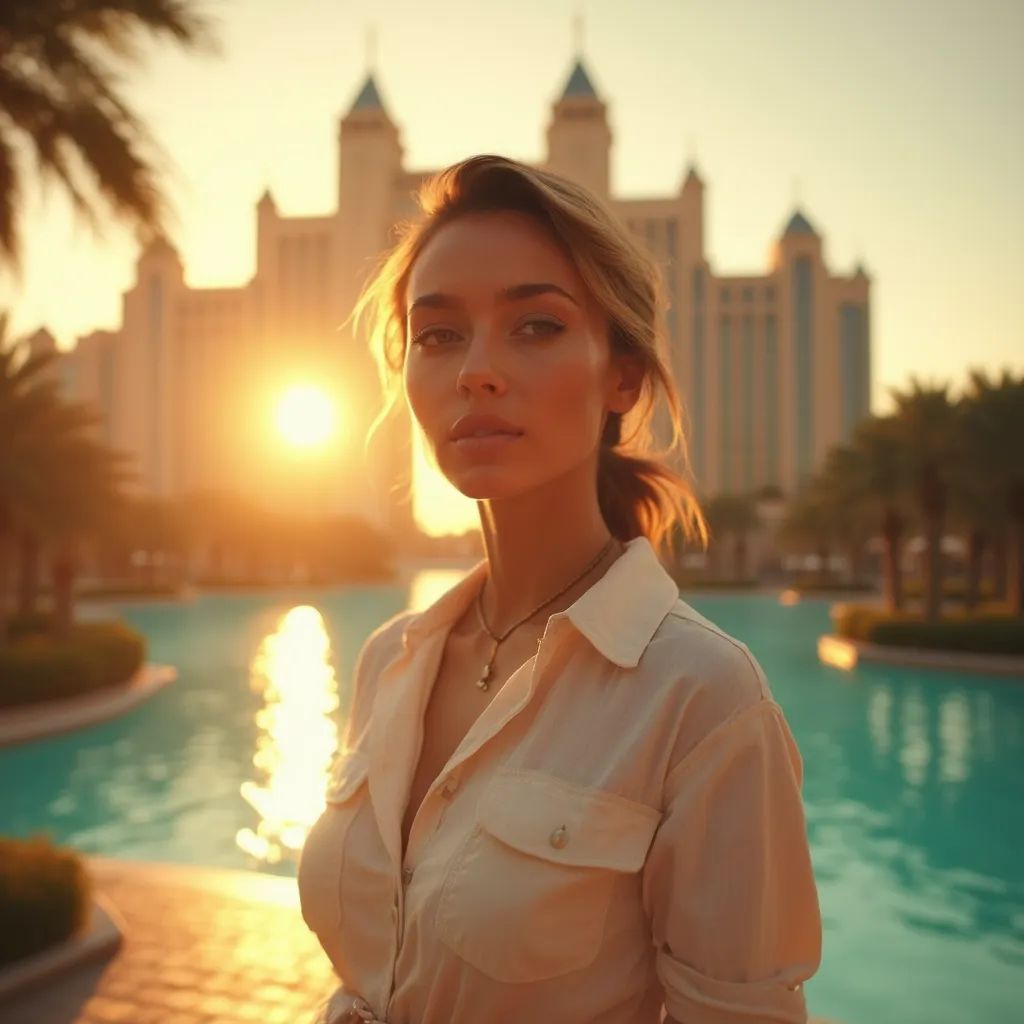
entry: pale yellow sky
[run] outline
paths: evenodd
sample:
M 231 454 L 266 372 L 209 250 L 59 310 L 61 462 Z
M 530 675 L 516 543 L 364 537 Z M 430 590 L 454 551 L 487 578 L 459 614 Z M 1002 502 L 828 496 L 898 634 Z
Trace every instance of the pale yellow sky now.
M 254 272 L 255 202 L 268 184 L 286 215 L 321 214 L 334 208 L 337 122 L 366 75 L 366 25 L 376 24 L 376 74 L 385 103 L 402 131 L 407 167 L 436 168 L 475 152 L 496 152 L 539 161 L 549 109 L 572 65 L 574 12 L 583 6 L 585 63 L 599 92 L 608 102 L 614 138 L 612 189 L 622 197 L 658 195 L 677 189 L 687 158 L 693 158 L 706 182 L 707 253 L 718 273 L 762 272 L 769 246 L 798 200 L 825 240 L 826 261 L 843 274 L 860 258 L 873 277 L 874 409 L 885 412 L 887 387 L 906 385 L 911 373 L 961 384 L 969 366 L 1024 370 L 1024 307 L 1019 279 L 1024 269 L 1024 4 L 1013 0 L 715 0 L 595 0 L 579 5 L 570 0 L 333 2 L 329 0 L 223 0 L 207 7 L 220 18 L 224 52 L 220 59 L 158 51 L 145 72 L 131 75 L 127 92 L 175 163 L 172 192 L 179 213 L 176 239 L 192 286 L 242 285 Z M 68 348 L 79 334 L 119 323 L 121 295 L 134 278 L 134 244 L 129 230 L 113 227 L 100 240 L 74 221 L 60 194 L 35 190 L 25 212 L 26 259 L 22 283 L 0 277 L 0 305 L 12 308 L 16 332 L 46 324 Z

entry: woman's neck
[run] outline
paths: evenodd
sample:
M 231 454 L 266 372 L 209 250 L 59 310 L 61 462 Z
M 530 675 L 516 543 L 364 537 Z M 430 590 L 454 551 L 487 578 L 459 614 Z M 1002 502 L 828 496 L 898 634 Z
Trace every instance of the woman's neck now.
M 592 472 L 565 475 L 528 494 L 509 499 L 479 501 L 489 575 L 482 594 L 484 615 L 492 631 L 499 634 L 512 627 L 543 602 L 552 599 L 590 564 L 610 540 L 610 532 L 601 515 L 592 483 Z M 569 606 L 597 580 L 622 551 L 622 543 L 614 541 L 598 562 L 568 589 L 535 614 L 538 622 Z

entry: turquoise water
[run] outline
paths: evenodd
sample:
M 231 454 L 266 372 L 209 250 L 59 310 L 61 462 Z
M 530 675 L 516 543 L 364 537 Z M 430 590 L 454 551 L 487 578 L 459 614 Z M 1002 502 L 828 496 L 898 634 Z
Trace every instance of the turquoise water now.
M 823 966 L 806 988 L 812 1012 L 852 1024 L 1004 1024 L 1024 1018 L 1024 681 L 873 666 L 845 672 L 820 665 L 814 639 L 829 628 L 828 603 L 816 600 L 785 608 L 770 596 L 686 596 L 695 607 L 750 646 L 763 665 L 806 762 L 804 796 L 825 929 Z M 336 743 L 336 702 L 345 707 L 354 657 L 369 630 L 410 603 L 410 593 L 400 587 L 376 586 L 287 594 L 204 597 L 190 604 L 124 604 L 119 612 L 149 636 L 151 660 L 177 665 L 179 680 L 125 717 L 75 733 L 0 751 L 0 832 L 22 836 L 40 831 L 89 853 L 294 873 L 294 848 L 318 810 L 314 779 Z

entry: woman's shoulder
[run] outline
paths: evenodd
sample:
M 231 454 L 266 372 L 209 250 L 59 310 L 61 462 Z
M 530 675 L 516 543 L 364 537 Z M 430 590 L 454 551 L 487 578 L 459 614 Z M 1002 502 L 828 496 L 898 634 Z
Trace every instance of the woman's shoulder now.
M 402 649 L 402 640 L 406 625 L 416 616 L 416 612 L 407 609 L 393 615 L 373 629 L 363 642 L 360 653 L 361 659 L 374 661 L 381 664 L 391 659 Z
M 666 692 L 688 723 L 699 735 L 765 701 L 776 703 L 764 670 L 748 645 L 702 614 L 680 597 L 669 611 L 652 638 L 641 664 Z

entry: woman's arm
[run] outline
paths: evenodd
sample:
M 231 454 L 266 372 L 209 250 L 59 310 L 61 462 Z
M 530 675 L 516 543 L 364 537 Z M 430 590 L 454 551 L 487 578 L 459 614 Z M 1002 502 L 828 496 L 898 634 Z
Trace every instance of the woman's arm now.
M 801 799 L 802 761 L 778 703 L 764 699 L 739 711 L 709 733 L 668 774 L 665 785 L 665 813 L 644 865 L 642 891 L 656 953 L 656 970 L 665 992 L 666 1024 L 684 1021 L 688 1024 L 751 1024 L 752 1020 L 802 1024 L 808 1019 L 802 984 L 818 970 L 821 954 L 821 921 Z

